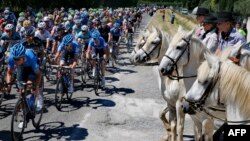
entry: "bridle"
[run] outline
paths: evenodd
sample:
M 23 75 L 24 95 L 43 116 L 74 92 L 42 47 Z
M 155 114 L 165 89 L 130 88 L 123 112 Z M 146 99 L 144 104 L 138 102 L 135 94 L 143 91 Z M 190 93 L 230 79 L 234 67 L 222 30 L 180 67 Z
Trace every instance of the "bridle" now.
M 221 62 L 220 61 L 218 71 L 218 75 L 217 75 L 211 79 L 211 80 L 207 86 L 201 97 L 198 101 L 192 101 L 185 99 L 191 106 L 192 108 L 197 109 L 203 110 L 204 109 L 204 105 L 206 100 L 210 94 L 211 94 L 217 83 L 220 78 L 219 72 L 220 73 Z M 220 93 L 218 92 L 217 104 L 219 105 L 223 105 L 225 104 L 221 103 L 220 98 Z
M 140 43 L 139 48 L 138 50 L 142 48 L 145 43 L 142 45 Z M 137 51 L 135 49 L 135 47 L 132 52 L 134 52 L 136 55 Z M 146 41 L 145 37 L 143 35 L 142 40 Z
M 145 49 L 141 48 L 142 50 L 146 55 L 146 61 L 150 60 L 151 59 L 150 54 L 154 52 L 157 48 L 158 47 L 158 49 L 158 53 L 156 58 L 158 58 L 160 54 L 160 49 L 162 48 L 157 46 L 159 46 L 161 44 L 161 40 L 157 43 L 153 45 L 155 45 L 153 49 L 151 51 L 147 52 Z
M 190 40 L 187 40 L 183 38 L 181 39 L 186 42 L 187 46 L 186 44 L 185 48 L 177 58 L 176 60 L 175 60 L 169 56 L 168 55 L 164 55 L 164 57 L 166 57 L 171 60 L 174 66 L 174 70 L 175 70 L 177 75 L 176 76 L 174 75 L 168 75 L 169 79 L 173 80 L 177 80 L 179 81 L 180 79 L 189 78 L 197 77 L 197 75 L 185 76 L 180 76 L 178 70 L 178 66 L 177 64 L 180 59 L 187 49 L 188 57 L 188 63 L 190 59 Z

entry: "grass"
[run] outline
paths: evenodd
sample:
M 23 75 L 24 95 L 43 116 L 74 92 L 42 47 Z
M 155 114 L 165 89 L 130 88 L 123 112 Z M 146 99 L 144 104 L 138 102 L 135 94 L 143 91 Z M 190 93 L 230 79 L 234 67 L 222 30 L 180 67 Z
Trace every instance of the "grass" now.
M 160 13 L 160 10 L 157 11 L 152 18 L 148 25 L 149 29 L 150 28 L 153 26 L 157 27 L 164 31 L 169 32 L 172 36 L 177 30 L 179 25 L 180 25 L 186 30 L 191 30 L 197 26 L 196 22 L 195 21 L 192 17 L 188 16 L 185 16 L 177 12 L 175 12 L 175 20 L 174 24 L 171 24 L 170 22 L 170 18 L 171 10 L 167 9 L 166 11 L 165 9 L 165 20 L 163 23 L 162 17 L 162 13 Z

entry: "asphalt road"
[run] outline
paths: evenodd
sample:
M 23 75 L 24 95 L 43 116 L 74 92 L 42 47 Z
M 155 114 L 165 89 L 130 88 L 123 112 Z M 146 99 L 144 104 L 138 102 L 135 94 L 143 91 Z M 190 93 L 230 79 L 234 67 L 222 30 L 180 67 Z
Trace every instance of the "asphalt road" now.
M 154 70 L 157 66 L 135 66 L 129 62 L 129 55 L 123 46 L 122 48 L 119 63 L 115 68 L 107 68 L 107 75 L 106 79 L 107 83 L 107 90 L 95 95 L 92 84 L 93 84 L 93 80 L 88 80 L 86 85 L 82 91 L 81 86 L 78 79 L 75 85 L 76 92 L 73 94 L 72 101 L 63 105 L 62 111 L 58 111 L 55 107 L 54 102 L 54 91 L 55 85 L 47 81 L 45 85 L 45 94 L 44 92 L 46 109 L 39 130 L 35 130 L 31 122 L 30 122 L 25 130 L 23 137 L 25 141 L 49 140 L 50 141 L 78 140 L 95 141 L 159 141 L 164 133 L 164 128 L 159 118 L 160 109 L 163 109 L 166 104 L 161 95 L 158 88 L 157 79 Z M 10 130 L 11 116 L 17 97 L 15 94 L 15 88 L 12 91 L 12 98 L 4 101 L 0 109 L 0 141 L 10 141 Z M 192 140 L 192 126 L 189 125 L 191 120 L 188 116 L 187 119 L 185 129 L 185 140 Z M 139 34 L 140 30 L 144 29 L 151 17 L 145 14 L 140 28 L 136 34 Z

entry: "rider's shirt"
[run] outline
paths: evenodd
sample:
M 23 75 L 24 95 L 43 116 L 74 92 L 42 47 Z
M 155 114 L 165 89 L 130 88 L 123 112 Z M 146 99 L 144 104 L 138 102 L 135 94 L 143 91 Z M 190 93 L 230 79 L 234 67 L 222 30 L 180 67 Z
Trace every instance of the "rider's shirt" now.
M 48 37 L 49 40 L 52 40 L 52 37 L 50 33 L 48 33 L 50 32 L 44 29 L 44 31 L 42 34 L 38 29 L 35 33 L 35 37 L 38 37 L 40 40 L 45 41 L 46 41 Z
M 64 55 L 68 53 L 74 53 L 74 55 L 79 55 L 80 48 L 79 47 L 78 43 L 75 41 L 73 41 L 71 45 L 71 47 L 72 45 L 71 50 L 66 50 L 65 48 L 65 44 L 64 43 L 60 43 L 59 48 L 58 46 L 58 51 L 61 52 L 63 52 Z
M 74 25 L 73 28 L 73 32 L 75 35 L 81 32 L 81 27 L 77 27 L 77 25 Z
M 95 48 L 93 49 L 105 49 L 106 45 L 105 41 L 101 36 L 99 39 L 99 45 L 95 44 L 94 40 L 92 37 L 90 41 L 89 40 L 89 45 L 88 45 L 91 49 Z
M 38 56 L 40 56 L 43 51 L 44 51 L 44 47 L 42 42 L 39 38 L 35 37 L 34 38 L 34 39 L 32 43 L 30 43 L 26 41 L 25 41 L 21 44 L 23 44 L 23 47 L 24 45 L 26 49 L 33 49 L 37 55 Z
M 101 27 L 98 29 L 101 35 L 104 39 L 107 43 L 108 41 L 108 36 L 109 38 L 108 34 L 110 33 L 110 28 L 107 26 L 104 28 Z
M 77 35 L 76 33 L 76 40 L 77 38 L 84 39 L 82 40 L 86 43 L 88 43 L 91 37 L 91 33 L 89 31 L 85 34 L 84 34 L 81 32 L 80 31 Z
M 223 35 L 223 33 L 220 33 L 219 40 L 219 49 L 223 50 L 228 47 L 230 47 L 234 45 L 240 41 L 243 43 L 241 44 L 245 44 L 246 42 L 245 36 L 244 38 L 239 32 L 238 33 L 234 27 L 229 34 L 230 35 L 225 36 L 227 35 Z
M 39 65 L 37 63 L 37 57 L 33 50 L 29 49 L 26 49 L 25 56 L 25 60 L 23 66 L 24 67 L 31 67 L 33 71 L 35 71 L 39 70 Z M 15 66 L 15 62 L 13 57 L 11 54 L 7 61 L 8 65 L 8 68 L 12 70 L 13 70 Z
M 120 36 L 121 36 L 121 30 L 120 29 L 112 28 L 110 32 L 111 32 L 112 36 L 114 41 L 118 41 Z

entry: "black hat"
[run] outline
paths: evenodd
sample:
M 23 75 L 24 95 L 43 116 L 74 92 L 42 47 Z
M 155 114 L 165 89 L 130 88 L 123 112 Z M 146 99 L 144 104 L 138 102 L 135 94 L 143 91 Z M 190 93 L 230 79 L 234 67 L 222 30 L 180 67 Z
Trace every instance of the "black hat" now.
M 207 14 L 204 18 L 204 23 L 216 23 L 217 21 L 217 19 L 214 15 L 210 14 L 208 16 Z
M 234 19 L 231 12 L 219 12 L 221 13 L 217 13 L 217 22 L 231 21 L 234 21 Z
M 193 9 L 195 10 L 192 11 L 192 14 L 197 15 L 198 15 L 201 16 L 199 15 L 204 16 L 209 14 L 209 10 L 207 8 L 197 7 Z

